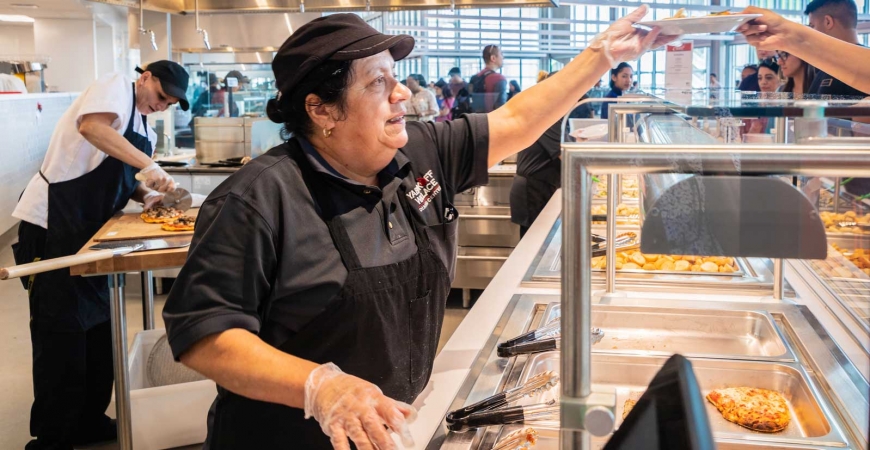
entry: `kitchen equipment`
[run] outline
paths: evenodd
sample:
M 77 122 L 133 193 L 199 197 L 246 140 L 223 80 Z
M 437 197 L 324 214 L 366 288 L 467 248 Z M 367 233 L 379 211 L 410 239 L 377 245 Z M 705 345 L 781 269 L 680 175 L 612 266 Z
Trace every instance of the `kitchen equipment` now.
M 526 406 L 519 406 L 503 408 L 475 413 L 451 423 L 448 423 L 448 429 L 452 431 L 458 431 L 494 425 L 501 425 L 519 423 L 526 423 L 536 421 L 558 421 L 560 405 L 556 404 L 555 399 L 550 401 Z
M 621 252 L 636 249 L 640 247 L 640 240 L 638 234 L 634 232 L 625 232 L 617 235 L 615 243 L 617 252 Z M 597 237 L 602 241 L 596 242 L 596 236 L 593 237 L 592 253 L 593 257 L 597 257 L 606 255 L 606 240 Z
M 133 252 L 161 249 L 186 247 L 190 245 L 190 241 L 166 240 L 131 240 L 105 244 L 101 244 L 89 247 L 93 252 L 50 259 L 19 265 L 0 268 L 0 280 L 21 277 L 93 262 L 127 254 Z
M 561 349 L 561 323 L 556 328 L 543 338 L 534 340 L 523 341 L 518 343 L 509 345 L 501 344 L 497 347 L 497 355 L 500 357 L 509 357 L 524 354 L 530 354 L 546 352 Z M 592 328 L 590 331 L 593 345 L 599 343 L 604 337 L 604 332 L 599 328 Z
M 179 236 L 189 236 L 193 234 L 193 231 L 166 231 L 161 228 L 161 224 L 145 223 L 138 212 L 117 215 L 111 219 L 98 233 L 94 239 L 97 242 L 139 239 L 165 238 Z M 186 215 L 195 217 L 198 216 L 199 208 L 192 208 L 186 212 Z
M 165 193 L 162 202 L 161 202 L 164 207 L 170 207 L 182 211 L 186 211 L 192 207 L 192 197 L 189 191 L 183 188 L 177 188 L 173 191 Z
M 500 408 L 523 397 L 536 395 L 552 388 L 558 383 L 559 379 L 558 375 L 552 371 L 548 371 L 539 374 L 531 378 L 525 383 L 515 388 L 507 390 L 487 398 L 481 401 L 454 411 L 449 413 L 446 417 L 447 423 L 454 423 L 475 413 Z

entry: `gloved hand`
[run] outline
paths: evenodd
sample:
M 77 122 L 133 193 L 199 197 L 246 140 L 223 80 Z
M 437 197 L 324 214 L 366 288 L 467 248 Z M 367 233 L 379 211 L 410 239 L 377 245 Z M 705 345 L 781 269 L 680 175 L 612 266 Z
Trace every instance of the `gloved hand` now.
M 136 174 L 135 178 L 144 183 L 146 187 L 163 193 L 173 191 L 175 190 L 176 186 L 174 179 L 164 170 L 156 162 L 152 162 L 151 164 Z
M 636 23 L 641 21 L 648 11 L 648 6 L 644 4 L 626 16 L 616 21 L 606 30 L 595 37 L 587 47 L 592 48 L 601 48 L 614 69 L 619 63 L 637 59 L 646 51 L 676 40 L 679 36 L 668 36 L 660 35 L 660 29 L 656 27 L 649 32 L 632 26 Z
M 359 450 L 391 450 L 397 448 L 384 425 L 401 437 L 403 445 L 407 448 L 413 447 L 414 443 L 407 426 L 416 419 L 416 410 L 410 405 L 386 397 L 378 387 L 357 377 L 343 373 L 334 363 L 326 363 L 313 370 L 306 380 L 304 404 L 305 418 L 314 417 L 318 422 L 336 450 L 349 450 L 348 437 L 352 440 Z
M 143 201 L 143 209 L 147 210 L 159 205 L 164 198 L 164 194 L 156 191 L 150 191 L 144 196 Z

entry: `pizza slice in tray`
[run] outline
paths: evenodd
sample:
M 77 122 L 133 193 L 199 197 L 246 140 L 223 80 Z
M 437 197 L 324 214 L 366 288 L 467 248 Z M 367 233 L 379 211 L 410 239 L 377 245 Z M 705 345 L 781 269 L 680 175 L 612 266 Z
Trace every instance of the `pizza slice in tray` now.
M 192 216 L 181 216 L 171 221 L 162 225 L 162 229 L 166 231 L 193 231 L 194 229 L 196 218 Z
M 148 209 L 142 212 L 140 216 L 145 223 L 164 223 L 172 221 L 181 216 L 184 212 L 171 207 L 158 206 L 153 208 Z
M 728 388 L 713 390 L 706 397 L 719 411 L 725 419 L 751 430 L 770 433 L 784 430 L 790 422 L 790 414 L 787 402 L 780 392 L 764 389 L 745 387 Z

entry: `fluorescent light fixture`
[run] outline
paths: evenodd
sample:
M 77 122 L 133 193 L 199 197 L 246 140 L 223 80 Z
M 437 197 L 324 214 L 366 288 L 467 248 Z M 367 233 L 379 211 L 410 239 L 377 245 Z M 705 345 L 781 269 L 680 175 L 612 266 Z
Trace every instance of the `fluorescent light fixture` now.
M 29 16 L 21 15 L 8 15 L 0 14 L 0 21 L 5 22 L 33 23 L 35 20 Z
M 293 32 L 293 30 L 291 25 L 290 18 L 288 13 L 284 13 L 285 22 L 288 29 L 288 31 L 291 35 Z
M 13 8 L 28 9 L 38 9 L 39 5 L 34 4 L 20 3 L 13 3 L 9 5 L 9 6 Z
M 256 52 L 255 54 L 258 61 L 258 63 L 262 64 L 263 63 L 262 58 L 259 52 Z

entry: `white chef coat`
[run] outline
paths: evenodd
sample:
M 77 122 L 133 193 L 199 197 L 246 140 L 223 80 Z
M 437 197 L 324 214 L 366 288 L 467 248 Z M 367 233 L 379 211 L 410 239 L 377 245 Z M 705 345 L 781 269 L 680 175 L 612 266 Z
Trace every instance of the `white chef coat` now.
M 52 135 L 46 155 L 40 170 L 50 182 L 54 183 L 72 180 L 88 173 L 97 168 L 108 155 L 91 144 L 78 131 L 81 119 L 85 115 L 95 113 L 113 113 L 118 117 L 111 125 L 121 136 L 125 132 L 133 105 L 133 80 L 119 73 L 113 73 L 101 77 L 87 88 L 72 104 L 59 120 Z M 28 184 L 12 215 L 17 218 L 47 229 L 48 203 L 48 184 L 37 172 Z M 137 111 L 134 115 L 134 129 L 139 134 L 148 136 L 153 150 L 157 139 L 156 133 L 142 121 L 141 114 Z

